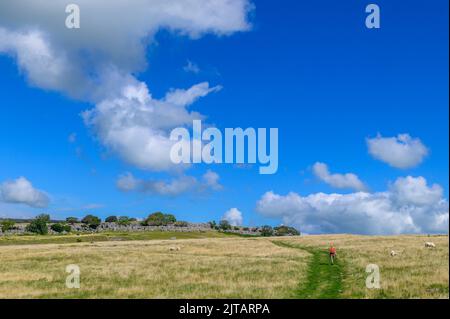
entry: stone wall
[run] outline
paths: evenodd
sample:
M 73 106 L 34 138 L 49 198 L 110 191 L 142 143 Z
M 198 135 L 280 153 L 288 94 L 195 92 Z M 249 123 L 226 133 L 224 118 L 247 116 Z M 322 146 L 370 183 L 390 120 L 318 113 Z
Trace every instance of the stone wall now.
M 189 223 L 185 226 L 176 226 L 172 225 L 162 226 L 142 226 L 140 223 L 136 222 L 129 225 L 120 225 L 116 223 L 109 223 L 105 222 L 100 224 L 97 229 L 92 229 L 81 223 L 70 225 L 73 232 L 90 233 L 109 232 L 113 231 L 122 232 L 137 232 L 160 231 L 187 232 L 212 231 L 212 229 L 208 223 Z M 27 233 L 25 229 L 27 225 L 26 223 L 15 224 L 15 229 L 9 231 L 4 234 L 0 228 L 0 236 L 4 235 L 23 234 Z M 259 230 L 245 230 L 241 229 L 239 230 L 231 230 L 227 232 L 250 235 L 259 235 Z M 50 235 L 56 233 L 52 231 L 49 224 L 48 228 Z
M 187 223 L 187 225 L 182 227 L 180 226 L 169 225 L 165 226 L 143 226 L 139 223 L 133 223 L 129 225 L 120 225 L 116 223 L 109 223 L 105 222 L 100 224 L 96 231 L 98 232 L 107 231 L 131 232 L 152 231 L 176 231 L 185 232 L 206 231 L 211 230 L 210 225 L 205 223 Z M 72 229 L 77 230 L 82 225 L 73 225 Z

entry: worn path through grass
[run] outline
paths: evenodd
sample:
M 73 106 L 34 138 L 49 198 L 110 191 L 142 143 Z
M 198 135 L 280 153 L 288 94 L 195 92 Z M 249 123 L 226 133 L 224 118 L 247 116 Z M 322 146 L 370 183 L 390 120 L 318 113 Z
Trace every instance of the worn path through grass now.
M 333 266 L 331 264 L 327 252 L 323 250 L 314 247 L 302 246 L 285 241 L 271 241 L 276 245 L 289 248 L 304 250 L 311 254 L 311 259 L 308 266 L 306 282 L 300 282 L 295 294 L 295 298 L 306 299 L 333 299 L 340 298 L 342 291 L 343 267 L 343 260 L 336 260 Z

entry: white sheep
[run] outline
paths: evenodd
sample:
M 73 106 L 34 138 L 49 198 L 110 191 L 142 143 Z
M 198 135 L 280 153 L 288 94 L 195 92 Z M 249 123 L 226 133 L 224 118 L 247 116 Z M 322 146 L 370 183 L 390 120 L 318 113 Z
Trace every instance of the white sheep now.
M 397 255 L 397 254 L 393 249 L 390 253 L 391 256 L 393 257 Z
M 169 249 L 169 251 L 179 251 L 180 249 L 180 247 L 178 246 L 171 246 Z
M 432 242 L 425 242 L 425 247 L 428 248 L 435 248 L 436 247 L 434 243 Z

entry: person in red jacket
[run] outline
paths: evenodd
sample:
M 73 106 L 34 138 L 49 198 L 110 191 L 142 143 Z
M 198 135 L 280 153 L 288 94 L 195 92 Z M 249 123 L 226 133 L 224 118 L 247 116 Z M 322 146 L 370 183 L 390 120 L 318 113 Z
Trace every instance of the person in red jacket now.
M 329 253 L 331 262 L 331 264 L 334 264 L 334 260 L 336 257 L 336 249 L 333 244 L 334 243 L 330 243 Z

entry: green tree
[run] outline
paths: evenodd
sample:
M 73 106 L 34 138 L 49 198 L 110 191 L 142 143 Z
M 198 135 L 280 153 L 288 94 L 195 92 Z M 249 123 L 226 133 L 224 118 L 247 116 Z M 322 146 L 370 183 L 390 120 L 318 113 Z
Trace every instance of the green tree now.
M 121 225 L 125 226 L 130 225 L 132 221 L 131 220 L 129 217 L 125 216 L 120 216 L 117 221 L 118 224 Z
M 159 226 L 163 224 L 164 214 L 161 212 L 156 212 L 151 214 L 145 219 L 144 223 L 149 226 Z
M 10 230 L 14 228 L 15 224 L 15 222 L 11 220 L 3 220 L 0 224 L 2 231 L 5 232 Z
M 101 219 L 96 216 L 92 215 L 87 215 L 80 221 L 84 224 L 88 225 L 90 228 L 95 229 L 100 225 L 101 221 Z
M 219 223 L 219 229 L 223 230 L 224 231 L 230 230 L 232 227 L 228 221 L 226 220 L 221 220 Z
M 117 222 L 118 220 L 117 216 L 110 216 L 106 218 L 105 221 L 106 222 L 110 223 Z
M 162 226 L 175 223 L 176 219 L 174 215 L 170 214 L 165 214 L 161 212 L 156 212 L 151 214 L 144 220 L 143 225 L 150 226 Z
M 268 237 L 273 236 L 273 228 L 270 226 L 266 225 L 261 227 L 261 236 Z
M 217 225 L 216 223 L 217 222 L 213 220 L 213 221 L 208 222 L 208 223 L 212 229 L 215 229 Z
M 70 224 L 74 224 L 79 222 L 78 218 L 74 217 L 67 217 L 66 220 L 66 222 Z
M 164 223 L 168 224 L 172 224 L 176 222 L 177 221 L 175 216 L 172 214 L 164 214 L 164 219 L 163 217 Z
M 71 231 L 71 227 L 69 225 L 61 223 L 54 223 L 56 224 L 52 224 L 50 227 L 52 230 L 58 233 L 66 232 L 70 232 Z
M 300 232 L 296 229 L 292 227 L 284 226 L 279 226 L 274 228 L 274 232 L 275 236 L 296 236 L 300 235 Z
M 41 214 L 36 217 L 26 228 L 27 231 L 38 234 L 43 235 L 44 235 L 48 233 L 48 229 L 47 224 L 50 220 L 50 216 L 47 214 Z

